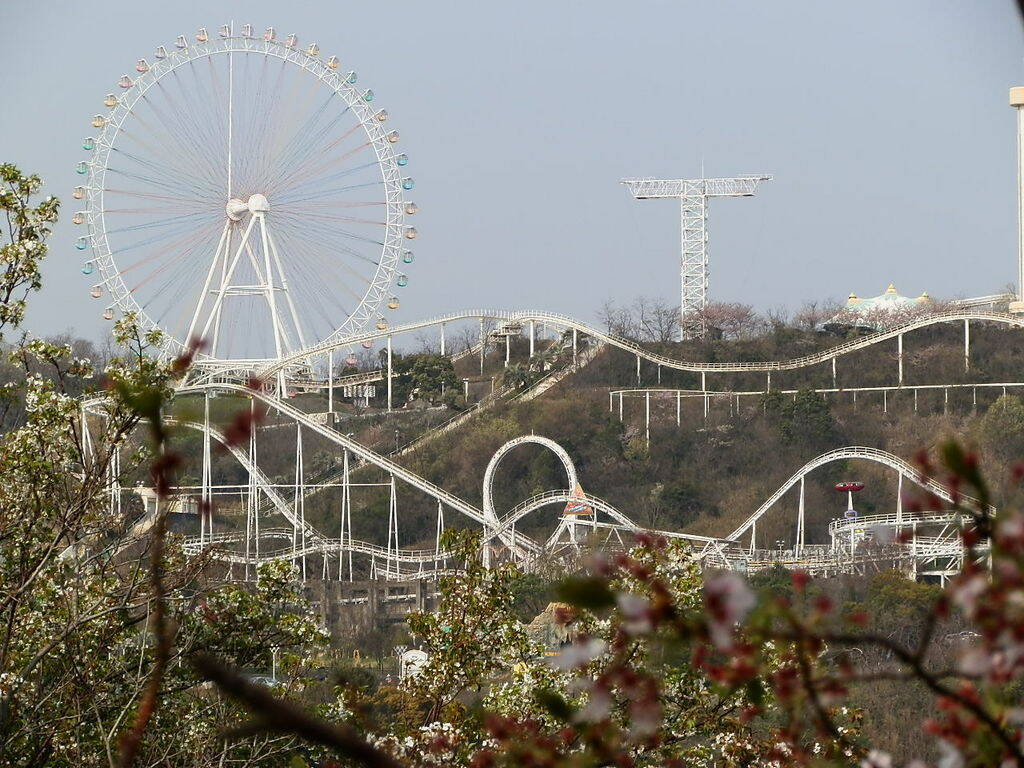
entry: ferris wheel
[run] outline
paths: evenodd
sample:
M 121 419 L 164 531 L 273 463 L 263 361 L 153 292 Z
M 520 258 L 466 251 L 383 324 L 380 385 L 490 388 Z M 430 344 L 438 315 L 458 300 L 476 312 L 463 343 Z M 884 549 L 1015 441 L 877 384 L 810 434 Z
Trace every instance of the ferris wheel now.
M 93 133 L 82 144 L 92 155 L 75 168 L 83 179 L 72 195 L 85 203 L 71 220 L 83 229 L 74 246 L 86 257 L 81 272 L 92 277 L 91 296 L 103 300 L 103 316 L 109 320 L 119 313 L 135 313 L 144 330 L 161 329 L 166 354 L 176 354 L 193 338 L 204 340 L 203 360 L 231 366 L 282 358 L 318 342 L 351 334 L 370 322 L 387 328 L 383 310 L 400 306 L 396 290 L 410 282 L 404 270 L 415 260 L 410 247 L 418 232 L 405 221 L 417 208 L 405 195 L 415 184 L 407 174 L 408 157 L 399 150 L 399 135 L 356 73 L 334 57 L 322 58 L 316 42 L 302 47 L 294 34 L 280 40 L 272 27 L 260 34 L 247 24 L 237 33 L 227 24 L 211 35 L 204 29 L 156 49 L 151 60 L 141 59 L 103 102 L 108 111 L 92 118 Z

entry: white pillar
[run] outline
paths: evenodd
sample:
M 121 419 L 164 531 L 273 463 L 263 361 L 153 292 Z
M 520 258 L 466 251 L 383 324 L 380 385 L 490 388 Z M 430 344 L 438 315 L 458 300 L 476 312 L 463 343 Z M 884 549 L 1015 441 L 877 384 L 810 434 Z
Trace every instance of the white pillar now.
M 572 340 L 573 362 L 574 368 L 577 364 L 578 352 L 578 336 L 577 329 L 573 327 L 572 332 Z
M 964 365 L 965 371 L 970 371 L 970 332 L 969 319 L 964 319 Z
M 903 385 L 904 374 L 903 359 L 903 333 L 897 335 L 898 347 L 898 381 L 899 387 Z
M 677 427 L 681 426 L 681 392 L 677 390 L 676 395 L 676 415 Z
M 505 336 L 505 357 L 504 364 L 506 368 L 510 361 L 510 334 L 506 333 Z
M 392 395 L 393 389 L 392 385 L 393 369 L 392 342 L 392 337 L 389 335 L 386 340 L 387 368 L 387 411 L 391 412 L 393 407 L 392 400 Z
M 801 475 L 800 482 L 799 499 L 796 548 L 797 550 L 797 556 L 801 554 L 803 550 L 805 541 L 805 478 Z
M 1024 311 L 1024 108 L 1024 87 L 1012 87 L 1009 93 L 1009 104 L 1017 110 L 1017 142 L 1018 166 L 1017 171 L 1018 193 L 1018 268 L 1017 301 L 1010 304 L 1010 311 Z
M 650 392 L 649 390 L 645 392 L 645 437 L 648 448 L 650 443 Z
M 484 320 L 481 316 L 480 321 L 479 333 L 480 351 L 479 363 L 480 371 L 480 375 L 482 376 L 484 371 L 485 351 L 486 345 L 485 341 Z
M 531 319 L 529 322 L 529 353 L 531 358 L 535 355 L 535 321 Z
M 834 355 L 831 359 L 832 377 L 832 382 L 833 388 L 837 388 L 837 379 L 836 358 Z
M 328 412 L 333 414 L 333 394 L 334 396 L 333 377 L 334 370 L 333 361 L 333 349 L 328 352 Z
M 443 322 L 440 326 L 440 356 L 446 356 L 446 346 L 445 329 L 445 325 Z
M 619 400 L 618 406 L 619 404 L 618 410 L 620 421 L 621 423 L 623 420 L 623 391 L 620 391 L 618 400 Z
M 896 517 L 897 537 L 899 536 L 902 524 L 902 489 L 903 477 L 902 473 L 898 473 L 897 488 L 896 513 Z
M 641 360 L 639 354 L 636 357 L 636 369 L 637 385 L 640 386 L 641 382 Z

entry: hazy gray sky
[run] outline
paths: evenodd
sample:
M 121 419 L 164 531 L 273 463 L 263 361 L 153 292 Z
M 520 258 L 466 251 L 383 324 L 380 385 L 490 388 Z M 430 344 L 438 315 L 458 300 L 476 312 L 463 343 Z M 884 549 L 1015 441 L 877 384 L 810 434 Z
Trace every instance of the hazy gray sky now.
M 685 176 L 707 175 L 773 174 L 754 199 L 719 201 L 711 207 L 712 293 L 715 299 L 749 302 L 759 309 L 799 305 L 804 299 L 877 294 L 892 280 L 903 293 L 949 296 L 992 293 L 1015 278 L 1015 118 L 1007 103 L 1008 87 L 1023 83 L 1021 27 L 1011 2 L 1002 0 L 865 0 L 845 3 L 816 0 L 684 0 L 463 2 L 251 0 L 247 3 L 5 0 L 0 4 L 3 86 L 0 156 L 44 177 L 49 191 L 65 199 L 65 215 L 52 240 L 44 292 L 34 300 L 29 326 L 41 335 L 70 328 L 95 339 L 106 329 L 72 243 L 74 169 L 91 118 L 120 75 L 176 36 L 232 20 L 296 34 L 355 66 L 399 128 L 417 186 L 417 256 L 396 322 L 472 307 L 547 308 L 593 320 L 602 302 L 645 294 L 678 301 L 678 207 L 671 201 L 634 201 L 617 180 L 630 175 Z

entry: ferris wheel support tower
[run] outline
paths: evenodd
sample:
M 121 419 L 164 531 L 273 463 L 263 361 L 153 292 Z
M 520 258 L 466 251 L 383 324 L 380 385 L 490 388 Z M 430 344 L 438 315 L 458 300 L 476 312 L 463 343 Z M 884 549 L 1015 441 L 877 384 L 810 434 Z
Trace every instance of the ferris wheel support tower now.
M 707 306 L 708 284 L 708 246 L 707 213 L 708 197 L 752 197 L 759 182 L 771 180 L 771 176 L 746 176 L 742 177 L 663 180 L 646 178 L 625 179 L 621 181 L 637 199 L 678 198 L 680 202 L 681 226 L 681 284 L 680 335 L 683 340 L 703 336 L 706 330 L 701 312 Z

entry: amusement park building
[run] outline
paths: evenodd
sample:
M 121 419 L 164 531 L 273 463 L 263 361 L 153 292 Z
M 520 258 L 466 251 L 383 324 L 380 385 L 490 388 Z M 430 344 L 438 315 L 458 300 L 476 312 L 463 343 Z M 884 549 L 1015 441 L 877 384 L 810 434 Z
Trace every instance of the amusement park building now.
M 933 301 L 926 291 L 916 298 L 899 295 L 893 283 L 889 285 L 885 292 L 879 296 L 868 298 L 861 298 L 851 292 L 844 308 L 820 326 L 820 330 L 831 332 L 853 329 L 868 331 L 877 331 L 895 322 L 904 321 L 910 316 L 933 307 Z

